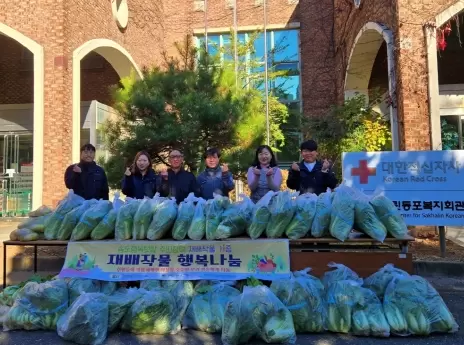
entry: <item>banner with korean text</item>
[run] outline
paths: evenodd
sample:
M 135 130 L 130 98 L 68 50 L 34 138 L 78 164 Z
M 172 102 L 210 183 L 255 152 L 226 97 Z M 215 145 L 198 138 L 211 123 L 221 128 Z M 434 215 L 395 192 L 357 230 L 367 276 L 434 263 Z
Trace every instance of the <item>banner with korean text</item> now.
M 365 152 L 343 153 L 343 178 L 348 185 L 362 190 L 368 195 L 380 190 L 395 203 L 408 225 L 439 226 L 464 226 L 464 150 L 446 151 L 407 151 L 385 152 Z
M 76 277 L 112 281 L 126 281 L 151 279 L 168 280 L 197 280 L 201 279 L 222 280 L 234 280 L 245 279 L 253 275 L 256 279 L 272 280 L 290 277 L 289 241 L 284 239 L 275 240 L 241 240 L 217 241 L 111 241 L 69 242 L 65 262 L 59 277 L 65 278 Z

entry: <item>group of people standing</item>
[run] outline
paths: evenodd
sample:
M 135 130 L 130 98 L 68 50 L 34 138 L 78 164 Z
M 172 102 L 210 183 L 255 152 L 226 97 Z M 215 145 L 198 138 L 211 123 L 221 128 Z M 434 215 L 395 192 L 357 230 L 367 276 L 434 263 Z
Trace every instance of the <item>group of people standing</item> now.
M 227 164 L 220 162 L 221 155 L 219 150 L 215 148 L 208 148 L 204 155 L 206 169 L 196 177 L 193 173 L 184 169 L 184 157 L 182 152 L 178 150 L 171 150 L 168 157 L 169 169 L 164 169 L 157 175 L 153 169 L 151 158 L 147 152 L 143 151 L 138 152 L 131 167 L 126 169 L 122 182 L 122 192 L 128 197 L 139 199 L 146 197 L 152 198 L 157 192 L 164 197 L 175 197 L 177 202 L 181 202 L 191 193 L 206 200 L 211 199 L 217 194 L 224 196 L 228 196 L 235 186 L 233 178 Z M 314 140 L 309 140 L 302 143 L 300 148 L 302 159 L 300 163 L 293 163 L 289 171 L 287 182 L 287 187 L 302 193 L 314 193 L 318 195 L 328 188 L 336 188 L 337 180 L 331 169 L 330 162 L 326 160 L 318 161 L 317 144 Z M 66 187 L 87 200 L 95 198 L 108 200 L 109 196 L 108 181 L 104 170 L 95 163 L 95 146 L 86 143 L 81 149 L 81 159 L 79 163 L 68 167 L 65 174 L 65 181 Z M 268 192 L 280 190 L 282 183 L 282 172 L 278 166 L 275 156 L 271 148 L 265 144 L 257 148 L 254 161 L 247 173 L 247 182 L 251 192 L 250 199 L 256 203 Z

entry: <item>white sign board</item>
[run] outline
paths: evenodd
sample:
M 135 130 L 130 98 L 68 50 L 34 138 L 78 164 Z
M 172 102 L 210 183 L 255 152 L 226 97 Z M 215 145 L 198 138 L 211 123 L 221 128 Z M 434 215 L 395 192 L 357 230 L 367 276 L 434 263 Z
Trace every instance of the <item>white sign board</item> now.
M 454 151 L 405 151 L 383 152 L 356 152 L 343 154 L 343 178 L 348 186 L 352 186 L 362 190 L 367 194 L 371 194 L 377 190 L 383 190 L 386 196 L 392 200 L 400 211 L 408 225 L 439 226 L 464 226 L 464 149 Z

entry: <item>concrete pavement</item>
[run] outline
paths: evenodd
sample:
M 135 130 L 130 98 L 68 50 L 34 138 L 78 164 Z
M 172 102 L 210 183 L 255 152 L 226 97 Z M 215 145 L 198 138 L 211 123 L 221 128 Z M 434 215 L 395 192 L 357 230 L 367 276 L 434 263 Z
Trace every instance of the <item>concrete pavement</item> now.
M 392 337 L 387 339 L 367 338 L 362 338 L 345 335 L 328 334 L 314 335 L 306 335 L 302 334 L 298 335 L 296 345 L 303 345 L 311 344 L 316 345 L 358 345 L 361 341 L 363 345 L 380 345 L 384 344 L 393 345 L 464 345 L 464 330 L 461 329 L 458 333 L 454 334 L 440 335 L 434 335 L 427 337 Z M 109 345 L 211 345 L 218 345 L 222 344 L 220 335 L 211 335 L 200 332 L 192 331 L 183 331 L 176 335 L 166 336 L 160 336 L 148 335 L 138 336 L 126 333 L 115 333 L 110 336 L 104 344 Z M 71 344 L 60 339 L 55 332 L 30 332 L 22 331 L 20 332 L 0 332 L 0 344 L 5 345 L 40 345 L 49 344 L 58 345 Z M 460 325 L 464 323 L 464 293 L 442 289 L 441 294 Z M 249 344 L 264 344 L 263 342 L 255 341 Z
M 464 227 L 447 227 L 446 230 L 446 238 L 456 244 L 464 247 Z

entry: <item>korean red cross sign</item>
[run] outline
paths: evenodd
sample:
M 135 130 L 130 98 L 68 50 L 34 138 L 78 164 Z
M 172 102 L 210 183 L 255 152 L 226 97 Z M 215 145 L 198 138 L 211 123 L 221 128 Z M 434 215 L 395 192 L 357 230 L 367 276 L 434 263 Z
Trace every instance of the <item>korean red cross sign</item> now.
M 381 152 L 356 152 L 343 154 L 343 178 L 347 185 L 355 187 L 369 194 L 381 191 L 394 202 L 408 225 L 439 226 L 464 226 L 464 150 L 448 151 L 403 151 Z

